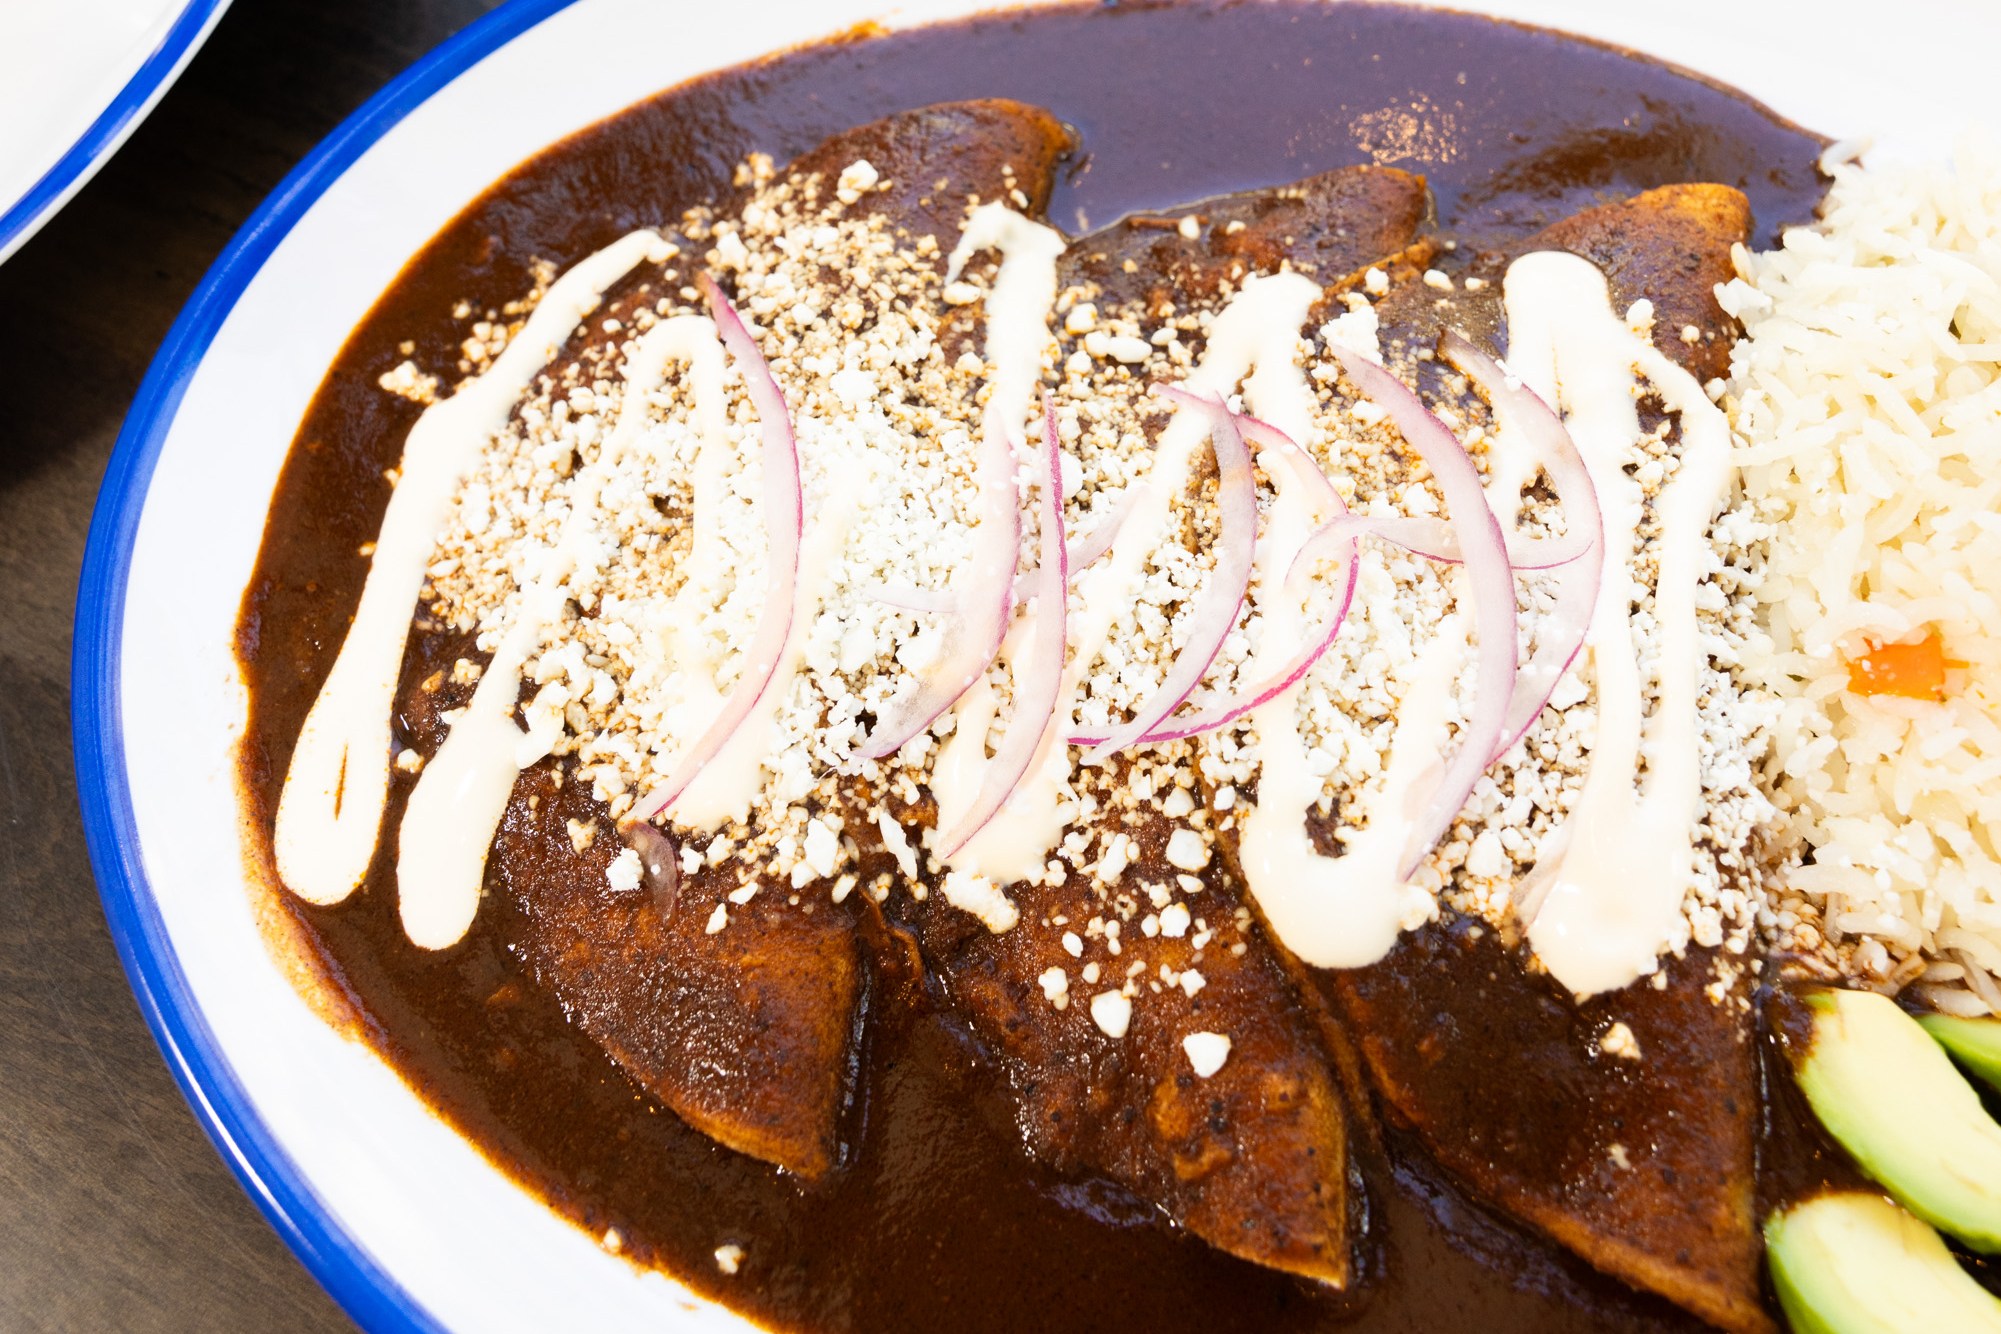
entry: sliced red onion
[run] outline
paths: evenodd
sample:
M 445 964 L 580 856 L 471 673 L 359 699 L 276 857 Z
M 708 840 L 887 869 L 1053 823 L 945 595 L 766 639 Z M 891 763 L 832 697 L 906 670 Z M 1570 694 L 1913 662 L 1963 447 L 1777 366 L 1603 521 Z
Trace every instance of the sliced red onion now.
M 803 502 L 795 437 L 785 398 L 753 336 L 714 280 L 704 273 L 700 282 L 722 341 L 735 360 L 759 416 L 768 556 L 768 589 L 755 637 L 746 652 L 740 676 L 710 727 L 679 760 L 669 777 L 633 807 L 626 820 L 643 823 L 671 805 L 735 732 L 770 687 L 789 637 L 794 617 L 803 524 Z
M 1175 712 L 1200 683 L 1221 650 L 1242 609 L 1253 571 L 1257 524 L 1256 482 L 1249 449 L 1224 401 L 1220 397 L 1198 401 L 1211 417 L 1211 442 L 1217 467 L 1220 525 L 1215 564 L 1189 615 L 1188 639 L 1153 696 L 1139 706 L 1132 718 L 1091 747 L 1081 759 L 1088 764 L 1101 761 L 1111 754 L 1137 742 Z
M 865 596 L 878 603 L 899 609 L 926 614 L 951 614 L 957 605 L 949 590 L 936 590 L 899 586 L 878 585 L 867 590 Z
M 1121 528 L 1135 507 L 1136 493 L 1129 489 L 1108 515 L 1093 526 L 1089 533 L 1067 548 L 1068 566 L 1073 573 L 1090 566 L 1110 551 Z
M 1345 514 L 1345 505 L 1332 482 L 1306 449 L 1277 427 L 1259 418 L 1247 414 L 1231 413 L 1231 418 L 1246 441 L 1263 450 L 1273 450 L 1299 482 L 1318 496 L 1321 507 Z M 1181 407 L 1201 411 L 1214 411 L 1216 400 L 1171 385 L 1157 384 L 1151 388 L 1154 394 Z
M 950 858 L 985 827 L 1011 796 L 1036 758 L 1057 709 L 1063 681 L 1067 643 L 1067 605 L 1070 568 L 1063 526 L 1060 451 L 1052 403 L 1045 397 L 1045 447 L 1048 465 L 1040 518 L 1040 557 L 1036 571 L 1029 576 L 1023 599 L 1037 618 L 1028 649 L 1015 674 L 1012 715 L 992 758 L 971 809 L 940 841 L 940 858 Z
M 1449 524 L 1439 520 L 1412 517 L 1388 520 L 1383 531 L 1377 535 L 1413 554 L 1441 564 L 1461 564 L 1462 560 L 1458 542 Z M 1506 548 L 1511 567 L 1518 572 L 1540 572 L 1562 567 L 1581 558 L 1589 547 L 1564 538 L 1555 538 L 1510 534 Z
M 1437 520 L 1349 515 L 1333 483 L 1308 452 L 1282 430 L 1254 416 L 1233 414 L 1245 440 L 1273 453 L 1296 479 L 1318 495 L 1321 508 L 1338 516 L 1303 543 L 1285 580 L 1290 588 L 1304 570 L 1323 560 L 1340 558 L 1338 549 L 1347 546 L 1348 581 L 1334 613 L 1308 634 L 1299 652 L 1274 673 L 1246 687 L 1213 697 L 1200 711 L 1180 717 L 1138 739 L 1141 745 L 1188 738 L 1224 727 L 1293 687 L 1318 661 L 1336 640 L 1352 603 L 1358 572 L 1356 543 L 1370 535 L 1440 563 L 1459 564 L 1458 541 L 1447 524 Z M 1516 570 L 1554 568 L 1579 558 L 1576 552 L 1555 550 L 1550 539 L 1528 539 L 1523 545 L 1524 560 L 1513 561 Z M 1158 386 L 1155 391 L 1174 402 L 1192 406 L 1212 406 L 1209 401 L 1172 386 Z M 1102 734 L 1070 736 L 1071 745 L 1097 746 L 1104 741 Z
M 954 620 L 941 658 L 922 673 L 916 687 L 890 703 L 856 756 L 862 759 L 881 759 L 894 753 L 944 713 L 984 674 L 999 652 L 1011 617 L 1015 569 L 1020 553 L 1020 498 L 1015 476 L 1016 451 L 1007 430 L 991 417 L 983 424 L 979 465 L 980 518 L 975 530 L 972 560 L 963 572 L 968 582 L 963 594 L 954 590 Z
M 1314 666 L 1336 640 L 1352 604 L 1358 582 L 1358 540 L 1375 532 L 1386 520 L 1343 513 L 1306 538 L 1284 578 L 1284 586 L 1291 589 L 1305 572 L 1326 559 L 1343 559 L 1348 574 L 1341 594 L 1330 614 L 1305 638 L 1299 651 L 1276 671 L 1244 688 L 1216 696 L 1199 711 L 1176 718 L 1138 739 L 1141 745 L 1189 738 L 1222 728 L 1292 688 Z M 1072 745 L 1099 746 L 1106 740 L 1101 734 L 1068 737 Z M 1333 504 L 1342 505 L 1337 494 Z
M 1493 756 L 1507 723 L 1517 672 L 1518 634 L 1514 580 L 1503 532 L 1487 500 L 1479 469 L 1461 444 L 1413 392 L 1385 368 L 1332 341 L 1327 347 L 1363 394 L 1383 408 L 1438 481 L 1469 577 L 1477 645 L 1474 697 L 1462 738 L 1414 829 L 1399 871 L 1410 876 L 1453 822 Z
M 644 882 L 652 892 L 662 912 L 671 913 L 678 902 L 680 871 L 678 850 L 669 836 L 648 820 L 626 821 L 618 829 L 624 842 L 640 856 L 644 874 Z
M 1083 538 L 1066 546 L 1068 568 L 1072 575 L 1096 562 L 1109 552 L 1119 530 L 1134 507 L 1132 497 L 1124 499 Z M 924 589 L 900 585 L 877 585 L 866 590 L 863 595 L 880 604 L 921 614 L 952 614 L 959 604 L 949 590 Z M 1018 575 L 1012 583 L 1012 596 L 1016 603 L 1029 596 L 1037 581 L 1038 564 Z
M 1137 744 L 1151 744 L 1188 738 L 1223 727 L 1287 690 L 1309 671 L 1335 640 L 1353 599 L 1357 577 L 1354 542 L 1374 521 L 1348 516 L 1339 492 L 1308 452 L 1275 426 L 1249 415 L 1231 414 L 1244 440 L 1275 453 L 1297 482 L 1317 494 L 1317 507 L 1338 517 L 1306 540 L 1284 579 L 1289 588 L 1301 572 L 1324 558 L 1326 548 L 1348 542 L 1348 580 L 1333 615 L 1306 638 L 1301 650 L 1278 671 L 1247 688 L 1220 695 L 1195 713 L 1176 718 L 1138 738 Z M 1153 392 L 1189 410 L 1215 411 L 1215 402 L 1173 386 L 1156 385 Z M 1069 736 L 1069 744 L 1101 748 L 1109 738 L 1104 734 Z
M 1576 549 L 1572 559 L 1550 568 L 1561 568 L 1553 610 L 1539 624 L 1536 648 L 1519 670 L 1506 721 L 1492 757 L 1497 760 L 1528 732 L 1583 646 L 1598 599 L 1605 556 L 1601 511 L 1589 469 L 1558 414 L 1520 380 L 1508 375 L 1500 364 L 1456 331 L 1445 334 L 1440 352 L 1481 388 L 1495 412 L 1509 419 L 1538 453 L 1566 522 L 1565 535 L 1552 541 Z
M 1299 483 L 1315 494 L 1320 510 L 1337 515 L 1346 514 L 1346 505 L 1333 482 L 1308 451 L 1276 426 L 1252 416 L 1240 415 L 1235 419 L 1246 440 L 1264 450 L 1273 450 Z
M 1414 554 L 1444 564 L 1460 564 L 1459 546 L 1450 526 L 1443 521 L 1420 518 L 1385 518 L 1368 533 Z M 1330 479 L 1302 446 L 1276 427 L 1257 418 L 1240 414 L 1235 417 L 1245 438 L 1262 449 L 1274 449 L 1305 484 L 1333 500 L 1332 508 L 1338 512 L 1344 509 Z M 1519 571 L 1540 571 L 1560 566 L 1580 558 L 1588 544 L 1575 543 L 1567 533 L 1563 538 L 1510 536 L 1508 548 L 1511 566 Z M 1163 386 L 1159 392 L 1178 401 L 1202 401 L 1184 391 Z
M 1278 428 L 1255 417 L 1239 414 L 1234 418 L 1247 441 L 1274 452 L 1305 485 L 1321 494 L 1324 506 L 1338 513 L 1345 509 L 1333 484 L 1309 453 Z M 1460 564 L 1459 546 L 1449 525 L 1439 520 L 1400 517 L 1383 519 L 1368 533 L 1421 557 L 1445 564 Z M 1510 537 L 1509 545 L 1510 564 L 1518 571 L 1539 571 L 1560 566 L 1578 558 L 1584 549 L 1564 538 Z M 1164 385 L 1157 392 L 1178 402 L 1202 402 L 1195 395 Z

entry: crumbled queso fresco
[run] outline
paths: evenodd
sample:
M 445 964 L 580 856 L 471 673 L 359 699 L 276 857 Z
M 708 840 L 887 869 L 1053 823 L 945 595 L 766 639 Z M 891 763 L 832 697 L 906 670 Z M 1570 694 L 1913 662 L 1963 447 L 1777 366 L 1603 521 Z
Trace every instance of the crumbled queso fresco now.
M 1157 938 L 1239 950 L 1247 919 L 1209 923 L 1200 892 L 1259 777 L 1259 738 L 1248 724 L 1123 755 L 1116 784 L 1080 768 L 1065 793 L 1071 830 L 1047 851 L 1041 884 L 1083 877 L 1103 910 L 1089 922 L 1024 919 L 1005 885 L 954 870 L 925 881 L 926 845 L 911 828 L 951 713 L 884 762 L 854 758 L 869 725 L 945 651 L 947 609 L 979 523 L 974 462 L 990 375 L 980 319 L 997 267 L 984 255 L 948 285 L 942 259 L 958 238 L 899 235 L 869 202 L 893 183 L 859 160 L 834 182 L 782 180 L 757 156 L 739 171 L 750 200 L 733 220 L 690 211 L 642 297 L 610 300 L 543 374 L 464 484 L 428 571 L 425 599 L 436 620 L 472 638 L 462 673 L 495 648 L 563 524 L 577 471 L 594 459 L 626 397 L 620 363 L 632 340 L 666 319 L 705 312 L 697 275 L 715 275 L 751 326 L 792 411 L 807 519 L 800 577 L 818 601 L 770 724 L 773 738 L 749 813 L 703 827 L 668 818 L 688 868 L 739 860 L 789 890 L 845 896 L 856 889 L 859 833 L 894 855 L 909 894 L 937 893 L 993 931 L 1059 931 L 1066 956 L 1093 961 L 1039 978 L 1048 1005 L 1082 1008 L 1103 1035 L 1118 1040 L 1161 979 L 1120 950 Z M 725 404 L 702 403 L 681 374 L 649 392 L 645 438 L 603 490 L 592 540 L 526 674 L 525 747 L 562 759 L 616 820 L 663 776 L 741 671 L 767 588 L 758 415 L 733 364 Z M 1165 411 L 1148 386 L 1186 378 L 1222 302 L 1137 308 L 1087 284 L 1059 289 L 1043 369 L 1062 448 L 1063 513 L 1073 547 L 1109 521 L 1153 457 L 1150 429 Z M 1325 780 L 1313 836 L 1326 851 L 1346 845 L 1378 788 L 1415 663 L 1436 634 L 1466 633 L 1451 568 L 1365 538 L 1356 600 L 1341 633 L 1293 698 L 1312 770 Z M 1706 659 L 1700 695 L 1701 823 L 1683 941 L 1741 954 L 1750 946 L 1759 885 L 1754 830 L 1772 813 L 1755 780 L 1771 706 L 1735 677 L 1750 628 L 1750 552 L 1764 534 L 1734 507 L 1715 524 L 1698 605 Z M 1492 768 L 1414 881 L 1422 895 L 1406 927 L 1446 911 L 1480 917 L 1514 939 L 1513 908 L 1549 834 L 1576 799 L 1596 706 L 1588 676 L 1572 672 L 1523 741 Z M 1157 689 L 1187 636 L 1192 607 L 1215 565 L 1216 477 L 1203 469 L 1175 503 L 1173 539 L 1149 554 L 1138 592 L 1081 676 L 1074 715 L 1081 729 L 1121 723 Z M 1444 502 L 1376 405 L 1356 396 L 1321 349 L 1301 344 L 1298 357 L 1318 394 L 1318 460 L 1350 507 L 1363 514 L 1438 517 Z M 517 328 L 536 295 L 472 324 L 458 366 L 428 371 L 407 360 L 383 378 L 383 390 L 430 402 L 440 380 L 477 373 Z M 1392 289 L 1382 270 L 1370 270 L 1316 337 L 1379 356 L 1406 378 L 1430 352 L 1380 345 L 1374 302 Z M 1127 879 L 1136 845 L 1088 816 L 1120 801 L 1150 804 L 1177 822 L 1140 894 Z M 1264 638 L 1265 599 L 1256 588 L 1192 702 L 1237 687 Z M 1435 407 L 1478 461 L 1495 425 L 1463 379 L 1447 378 L 1454 399 Z M 1634 443 L 1629 470 L 1650 500 L 1676 471 L 1675 440 L 1664 426 Z M 1553 606 L 1548 574 L 1516 580 L 1524 645 Z M 1197 1031 L 1183 1041 L 1193 1073 L 1206 1079 L 1229 1059 L 1229 1036 Z M 629 849 L 610 862 L 608 894 L 640 890 L 642 859 Z M 1544 531 L 1554 511 L 1532 490 L 1522 504 L 1525 531 Z M 1006 722 L 1012 675 L 1004 659 L 988 671 Z M 1650 594 L 1637 607 L 1642 673 L 1650 663 Z M 726 468 L 702 450 L 706 420 L 731 446 Z M 712 908 L 707 930 L 724 931 L 747 897 Z M 1083 605 L 1091 573 L 1072 571 L 1071 614 Z M 1192 996 L 1204 979 L 1190 968 L 1165 983 Z M 1425 273 L 1426 298 L 1447 299 L 1452 280 Z M 1468 698 L 1475 669 L 1468 653 L 1455 695 Z M 897 888 L 880 876 L 860 885 L 879 900 Z M 580 851 L 596 829 L 570 829 Z

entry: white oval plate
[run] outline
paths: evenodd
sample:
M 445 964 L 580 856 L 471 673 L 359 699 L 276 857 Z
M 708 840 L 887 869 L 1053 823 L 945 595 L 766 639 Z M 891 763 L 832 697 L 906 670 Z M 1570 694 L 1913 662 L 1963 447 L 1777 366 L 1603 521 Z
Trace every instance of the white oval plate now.
M 428 1110 L 367 1047 L 339 1036 L 305 1005 L 265 951 L 246 886 L 233 753 L 246 710 L 231 639 L 277 473 L 304 409 L 348 333 L 413 253 L 485 186 L 541 147 L 670 84 L 877 17 L 899 25 L 972 11 L 976 0 L 924 0 L 884 14 L 880 0 L 774 0 L 749 24 L 735 5 L 663 5 L 654 0 L 514 0 L 420 61 L 325 141 L 244 226 L 174 327 L 140 391 L 109 468 L 93 522 L 77 610 L 73 696 L 78 771 L 90 848 L 109 921 L 143 1011 L 190 1102 L 248 1190 L 321 1281 L 363 1326 L 379 1329 L 579 1329 L 631 1322 L 679 1331 L 744 1330 L 744 1322 L 659 1275 L 639 1275 L 509 1181 Z M 1979 103 L 2001 18 L 1975 0 L 1907 0 L 1892 26 L 1861 0 L 1746 5 L 1740 0 L 1688 0 L 1647 11 L 1590 0 L 1491 0 L 1491 11 L 1622 42 L 1741 86 L 1797 120 L 1836 136 L 1870 134 L 1901 155 L 1945 153 L 1948 128 L 1995 115 Z
M 0 7 L 0 262 L 21 246 L 80 189 L 133 131 L 175 80 L 225 11 L 229 0 L 23 0 Z

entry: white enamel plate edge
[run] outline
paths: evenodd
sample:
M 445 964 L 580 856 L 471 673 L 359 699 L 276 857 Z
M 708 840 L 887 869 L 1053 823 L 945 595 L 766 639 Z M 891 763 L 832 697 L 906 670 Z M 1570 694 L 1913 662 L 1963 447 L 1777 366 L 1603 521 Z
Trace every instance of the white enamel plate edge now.
M 410 255 L 484 186 L 548 142 L 667 85 L 874 17 L 903 25 L 976 10 L 967 0 L 907 4 L 888 12 L 867 0 L 778 0 L 744 25 L 729 7 L 660 6 L 645 0 L 516 0 L 421 62 L 321 146 L 240 233 L 170 336 L 127 423 L 99 500 L 79 599 L 74 691 L 79 772 L 91 849 L 114 934 L 150 1023 L 207 1128 L 274 1223 L 355 1317 L 372 1328 L 547 1329 L 638 1319 L 679 1331 L 743 1330 L 745 1323 L 658 1275 L 640 1275 L 518 1189 L 440 1121 L 367 1049 L 334 1033 L 300 999 L 264 949 L 246 891 L 232 752 L 245 707 L 230 637 L 277 470 L 303 409 L 345 336 Z M 1866 133 L 1899 155 L 1946 152 L 1946 129 L 1995 115 L 1977 103 L 1980 57 L 2001 25 L 1949 0 L 1913 0 L 1906 22 L 1884 32 L 1858 0 L 1749 7 L 1726 0 L 1686 0 L 1669 20 L 1587 0 L 1496 0 L 1477 7 L 1622 43 L 1739 85 L 1791 116 L 1837 136 Z

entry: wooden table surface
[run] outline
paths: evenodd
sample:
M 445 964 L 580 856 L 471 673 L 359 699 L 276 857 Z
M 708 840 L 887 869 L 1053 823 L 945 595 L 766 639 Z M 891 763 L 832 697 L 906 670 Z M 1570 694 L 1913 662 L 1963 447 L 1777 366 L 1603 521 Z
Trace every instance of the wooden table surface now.
M 101 173 L 0 271 L 0 618 L 0 1148 L 0 1330 L 323 1332 L 352 1326 L 266 1224 L 198 1127 L 144 1027 L 109 939 L 86 858 L 73 777 L 67 692 L 73 600 L 92 503 L 118 429 L 149 361 L 197 282 L 251 210 L 328 131 L 414 59 L 491 7 L 495 0 L 237 0 L 175 86 Z

